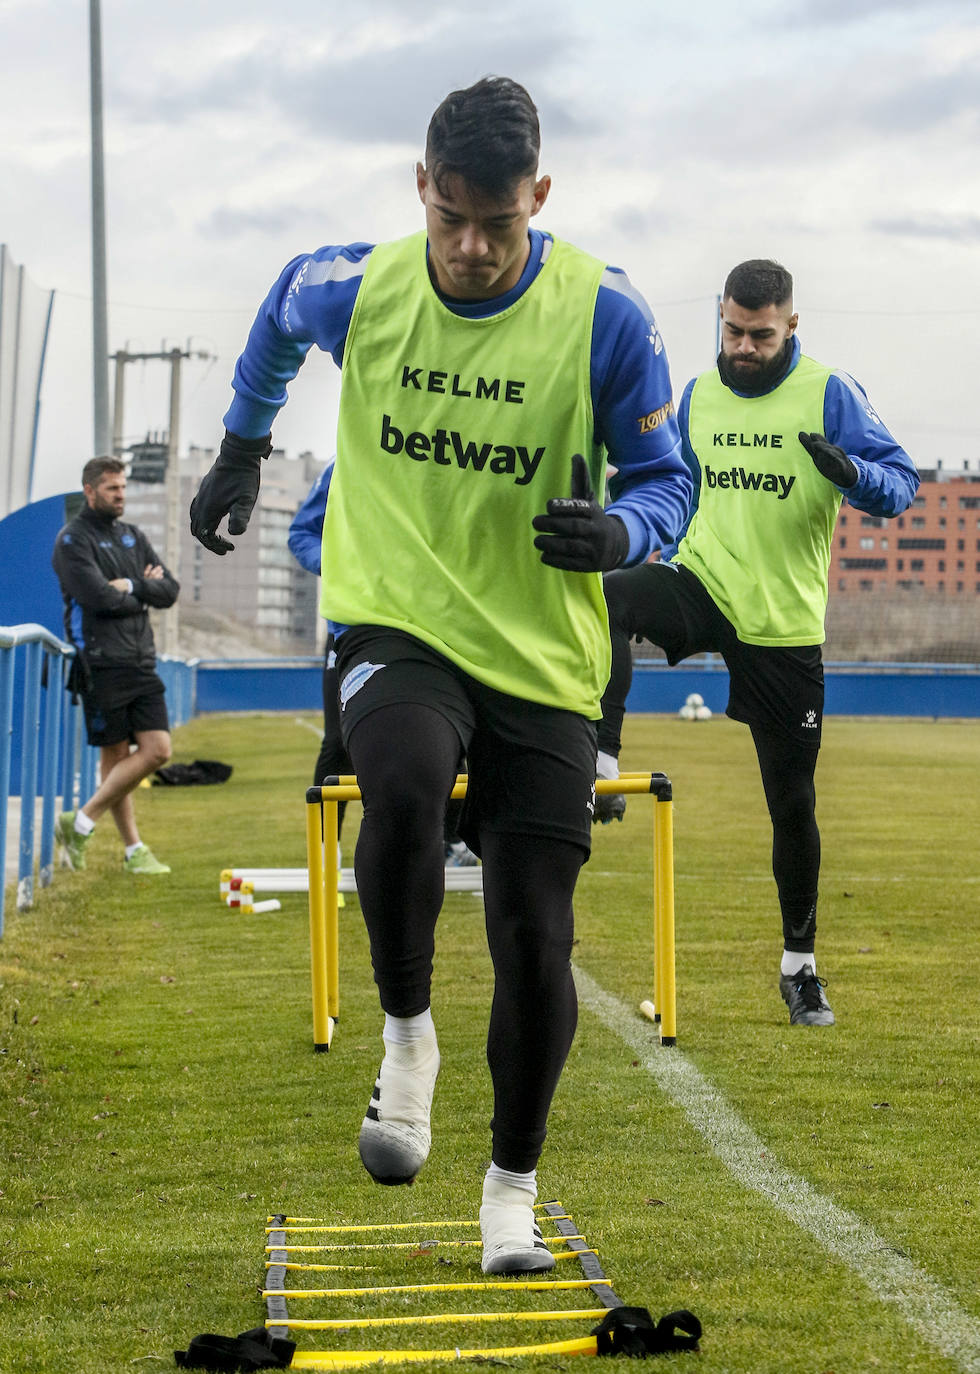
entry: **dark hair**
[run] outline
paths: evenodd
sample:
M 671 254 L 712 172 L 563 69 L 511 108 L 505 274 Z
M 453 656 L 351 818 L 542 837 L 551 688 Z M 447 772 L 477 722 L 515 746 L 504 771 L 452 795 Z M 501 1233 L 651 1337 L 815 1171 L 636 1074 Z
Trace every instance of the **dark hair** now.
M 536 107 L 523 86 L 505 77 L 486 76 L 467 89 L 452 92 L 442 101 L 430 120 L 425 146 L 426 169 L 440 194 L 448 194 L 448 178 L 458 175 L 468 187 L 495 197 L 511 191 L 517 182 L 536 173 L 540 147 L 540 131 Z
M 759 310 L 769 305 L 781 306 L 793 300 L 793 280 L 791 275 L 781 264 L 769 259 L 754 259 L 743 262 L 732 269 L 725 282 L 723 299 L 731 299 L 747 310 Z
M 88 460 L 82 469 L 82 485 L 96 487 L 106 473 L 116 474 L 125 471 L 126 464 L 120 459 L 112 456 L 99 456 Z

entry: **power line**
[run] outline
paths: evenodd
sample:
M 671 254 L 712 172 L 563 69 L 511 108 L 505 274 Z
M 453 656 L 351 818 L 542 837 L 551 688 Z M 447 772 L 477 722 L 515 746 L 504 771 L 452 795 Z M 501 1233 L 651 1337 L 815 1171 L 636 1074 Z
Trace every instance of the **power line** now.
M 827 315 L 906 318 L 937 317 L 961 317 L 977 315 L 978 307 L 958 309 L 926 308 L 910 310 L 816 306 L 803 303 L 798 308 L 804 313 L 810 315 L 823 314 Z M 232 307 L 204 305 L 196 306 L 182 306 L 121 301 L 111 300 L 111 308 L 174 313 L 221 315 L 255 315 L 255 306 Z M 712 294 L 668 300 L 658 298 L 654 303 L 656 310 L 709 303 L 717 299 Z M 91 303 L 92 297 L 84 293 L 58 290 L 59 296 Z
M 220 307 L 207 305 L 195 306 L 179 306 L 126 302 L 111 300 L 109 304 L 111 308 L 174 313 L 215 314 L 243 314 L 251 316 L 255 314 L 255 307 Z M 57 290 L 57 296 L 91 303 L 92 297 L 86 293 Z
M 857 316 L 874 316 L 912 318 L 920 318 L 924 316 L 976 316 L 977 307 L 965 309 L 943 309 L 899 310 L 860 309 L 827 307 L 818 307 L 807 305 L 800 305 L 800 311 L 806 314 L 827 314 Z

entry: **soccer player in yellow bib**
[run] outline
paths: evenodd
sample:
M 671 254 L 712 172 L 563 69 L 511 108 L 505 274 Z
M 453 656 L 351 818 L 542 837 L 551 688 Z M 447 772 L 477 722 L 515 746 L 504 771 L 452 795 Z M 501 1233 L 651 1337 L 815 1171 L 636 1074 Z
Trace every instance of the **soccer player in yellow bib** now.
M 216 528 L 227 515 L 229 535 L 243 533 L 258 490 L 260 469 L 286 389 L 312 345 L 328 352 L 343 369 L 336 455 L 322 537 L 323 614 L 335 623 L 343 735 L 365 800 L 354 865 L 384 1017 L 384 1056 L 359 1133 L 361 1161 L 380 1184 L 411 1183 L 430 1152 L 430 1109 L 441 1058 L 429 999 L 436 924 L 444 889 L 443 817 L 462 756 L 471 782 L 459 832 L 483 862 L 486 924 L 495 977 L 487 1050 L 493 1087 L 492 1152 L 480 1213 L 486 1273 L 546 1270 L 554 1263 L 533 1222 L 537 1171 L 551 1100 L 573 1038 L 577 1005 L 570 966 L 574 884 L 589 852 L 599 703 L 611 662 L 601 572 L 641 562 L 678 532 L 687 512 L 692 480 L 681 458 L 665 352 L 652 313 L 624 273 L 529 225 L 547 201 L 551 178 L 540 174 L 537 110 L 525 89 L 507 78 L 489 77 L 446 97 L 433 116 L 415 178 L 426 230 L 395 242 L 327 246 L 289 262 L 260 309 L 236 368 L 222 449 L 191 506 L 191 532 L 217 554 L 234 547 Z M 607 455 L 616 470 L 606 511 L 592 493 L 603 492 Z
M 685 531 L 658 563 L 610 574 L 605 583 L 613 641 L 613 668 L 599 732 L 599 772 L 614 778 L 624 706 L 631 679 L 629 640 L 632 635 L 662 646 L 671 665 L 697 652 L 721 653 L 731 674 L 727 715 L 750 725 L 773 828 L 772 864 L 781 909 L 783 938 L 779 985 L 793 1024 L 825 1027 L 835 1021 L 816 968 L 815 944 L 820 842 L 815 815 L 814 773 L 820 743 L 824 696 L 822 653 L 832 535 L 842 499 L 869 516 L 896 517 L 909 507 L 919 485 L 915 465 L 884 426 L 859 384 L 846 374 L 816 362 L 800 351 L 791 275 L 773 260 L 747 260 L 733 269 L 726 280 L 721 307 L 722 337 L 717 367 L 689 382 L 678 409 L 684 456 L 695 478 L 697 494 Z

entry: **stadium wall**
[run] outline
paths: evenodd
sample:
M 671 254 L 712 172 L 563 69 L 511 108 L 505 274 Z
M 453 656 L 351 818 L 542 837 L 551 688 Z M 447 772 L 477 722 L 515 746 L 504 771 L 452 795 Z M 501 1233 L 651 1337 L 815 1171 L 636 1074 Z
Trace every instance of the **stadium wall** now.
M 980 665 L 920 665 L 896 671 L 895 665 L 849 664 L 844 669 L 829 665 L 826 677 L 826 714 L 934 717 L 980 717 Z M 321 659 L 300 659 L 255 661 L 203 660 L 196 664 L 196 712 L 319 710 L 321 706 Z M 670 667 L 640 664 L 636 667 L 626 708 L 632 712 L 675 713 L 690 693 L 699 692 L 713 713 L 723 712 L 727 703 L 728 675 L 723 665 Z
M 980 668 L 951 669 L 944 665 L 915 665 L 914 671 L 900 671 L 871 664 L 857 666 L 850 663 L 845 670 L 829 667 L 826 673 L 825 715 L 858 715 L 932 717 L 980 717 Z M 728 673 L 724 667 L 700 668 L 656 666 L 635 669 L 626 709 L 631 712 L 676 713 L 689 694 L 698 692 L 713 713 L 724 712 L 728 697 Z

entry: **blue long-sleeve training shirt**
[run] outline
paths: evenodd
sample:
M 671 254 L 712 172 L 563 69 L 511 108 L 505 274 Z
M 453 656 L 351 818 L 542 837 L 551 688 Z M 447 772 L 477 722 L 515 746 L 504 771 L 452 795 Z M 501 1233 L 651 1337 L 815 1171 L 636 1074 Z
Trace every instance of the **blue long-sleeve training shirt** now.
M 892 436 L 875 411 L 861 385 L 845 371 L 837 370 L 828 379 L 824 395 L 823 434 L 846 452 L 858 471 L 857 481 L 851 488 L 838 488 L 850 505 L 869 515 L 893 518 L 908 508 L 919 486 L 919 476 L 912 459 Z M 664 561 L 672 558 L 697 509 L 700 492 L 701 474 L 699 461 L 691 446 L 689 434 L 690 399 L 696 382 L 697 376 L 686 385 L 678 410 L 683 459 L 692 473 L 693 495 L 687 520 L 673 542 L 661 551 Z M 794 334 L 792 358 L 787 374 L 796 368 L 801 354 L 800 338 Z
M 335 463 L 335 454 L 317 478 L 290 524 L 287 541 L 291 553 L 305 570 L 319 576 L 321 571 L 322 537 L 328 494 Z M 326 621 L 328 633 L 335 638 L 347 627 L 328 619 Z
M 311 487 L 307 496 L 291 522 L 287 538 L 289 550 L 304 569 L 318 576 L 321 570 L 322 536 L 329 487 L 334 468 L 335 458 L 331 458 Z
M 630 538 L 628 564 L 638 563 L 675 538 L 687 514 L 692 481 L 682 457 L 666 354 L 652 311 L 619 268 L 607 267 L 600 283 L 593 320 L 590 384 L 597 439 L 605 446 L 616 473 L 609 485 L 611 504 L 606 508 L 624 521 Z M 356 297 L 373 244 L 359 242 L 323 247 L 312 254 L 297 256 L 285 267 L 260 308 L 233 376 L 234 399 L 223 420 L 229 432 L 254 439 L 270 432 L 278 411 L 287 400 L 287 389 L 313 345 L 328 353 L 340 367 Z M 482 318 L 504 311 L 525 292 L 539 271 L 552 242 L 549 234 L 531 229 L 529 259 L 518 283 L 506 294 L 478 303 L 444 299 L 446 306 L 461 316 Z

